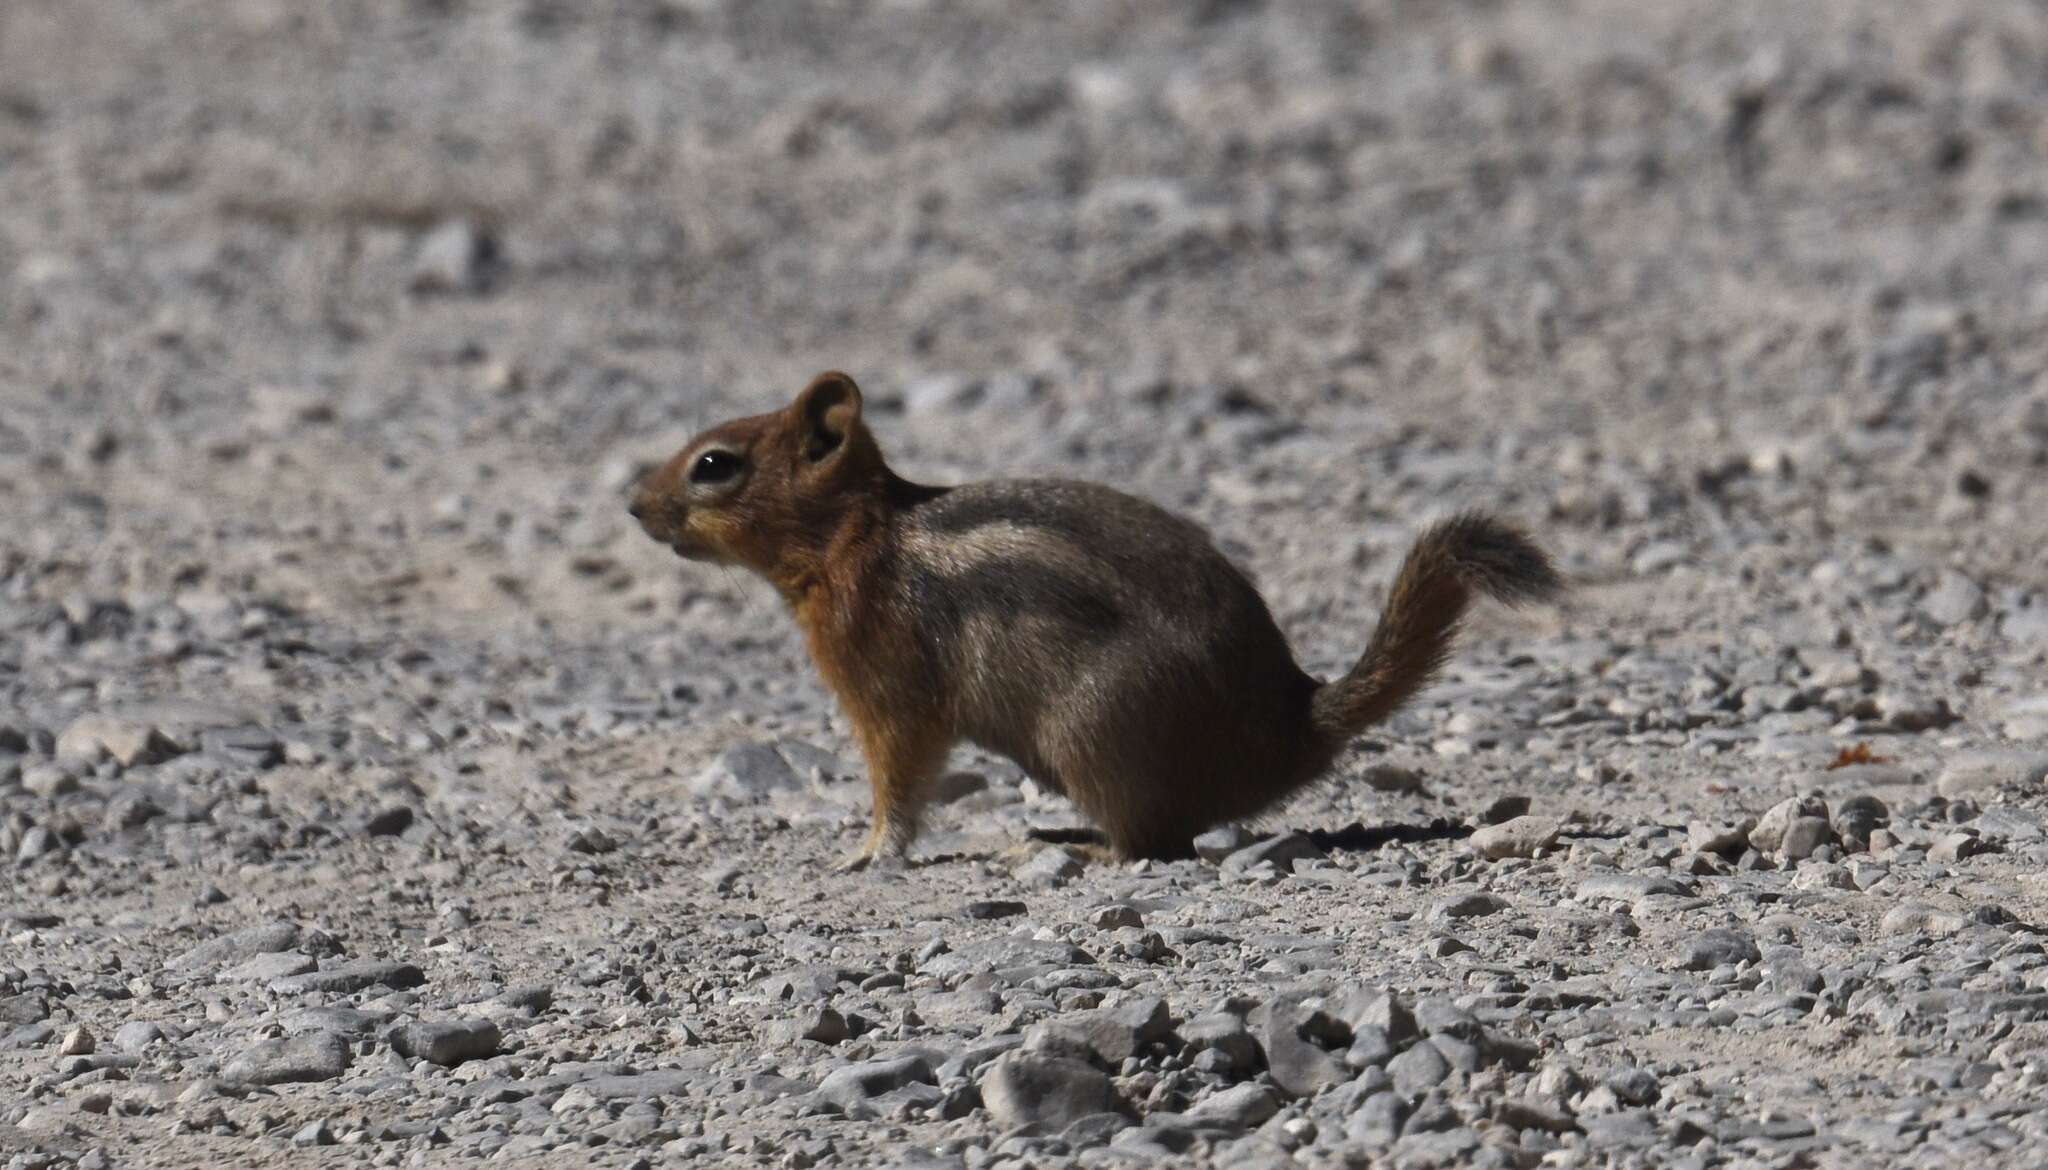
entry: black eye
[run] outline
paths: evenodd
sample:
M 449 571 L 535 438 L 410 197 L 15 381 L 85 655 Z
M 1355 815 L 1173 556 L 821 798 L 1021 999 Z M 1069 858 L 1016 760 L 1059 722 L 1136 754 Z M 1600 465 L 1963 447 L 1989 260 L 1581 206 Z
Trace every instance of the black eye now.
M 740 471 L 742 464 L 738 456 L 724 450 L 709 450 L 700 455 L 692 464 L 689 476 L 691 483 L 714 484 L 729 480 Z

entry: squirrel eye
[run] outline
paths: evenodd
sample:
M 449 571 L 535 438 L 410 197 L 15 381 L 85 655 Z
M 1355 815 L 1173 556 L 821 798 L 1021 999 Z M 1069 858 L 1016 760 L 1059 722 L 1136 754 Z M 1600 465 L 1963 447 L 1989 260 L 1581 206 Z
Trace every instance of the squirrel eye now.
M 721 450 L 712 450 L 704 452 L 693 462 L 689 475 L 690 482 L 708 484 L 723 482 L 732 478 L 741 469 L 741 462 L 735 454 Z

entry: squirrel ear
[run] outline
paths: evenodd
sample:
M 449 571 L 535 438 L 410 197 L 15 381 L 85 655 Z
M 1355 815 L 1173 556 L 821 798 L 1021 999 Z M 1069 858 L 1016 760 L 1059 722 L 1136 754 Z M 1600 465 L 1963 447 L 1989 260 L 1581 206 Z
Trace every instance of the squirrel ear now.
M 801 423 L 804 457 L 812 462 L 821 462 L 840 449 L 859 422 L 862 403 L 861 393 L 851 377 L 841 372 L 829 371 L 815 377 L 799 396 L 795 405 Z

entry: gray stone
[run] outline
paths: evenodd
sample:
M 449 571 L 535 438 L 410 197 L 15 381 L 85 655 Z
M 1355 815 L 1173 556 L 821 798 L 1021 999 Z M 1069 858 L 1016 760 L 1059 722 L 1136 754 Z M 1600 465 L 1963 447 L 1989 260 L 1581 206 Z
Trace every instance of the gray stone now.
M 936 1084 L 930 1064 L 922 1056 L 908 1055 L 892 1058 L 866 1061 L 839 1068 L 826 1075 L 820 1084 L 817 1095 L 846 1109 L 912 1084 Z
M 699 796 L 718 796 L 736 800 L 754 799 L 777 792 L 801 788 L 803 780 L 774 746 L 766 743 L 750 742 L 737 744 L 728 748 L 690 782 L 690 791 Z
M 1274 1084 L 1292 1096 L 1312 1096 L 1323 1089 L 1350 1080 L 1351 1073 L 1339 1055 L 1330 1051 L 1315 1040 L 1342 1041 L 1341 1047 L 1349 1046 L 1348 1026 L 1321 1013 L 1305 1008 L 1297 996 L 1279 996 L 1254 1009 L 1246 1021 L 1261 1045 Z
M 220 970 L 214 978 L 221 983 L 250 982 L 263 982 L 303 974 L 317 970 L 318 962 L 311 957 L 295 951 L 283 951 L 258 955 Z
M 1974 621 L 1985 616 L 1990 608 L 1983 587 L 1957 571 L 1944 569 L 1936 583 L 1920 600 L 1920 611 L 1938 626 L 1950 627 Z
M 2048 753 L 2021 751 L 1979 751 L 1961 754 L 1948 761 L 1938 775 L 1936 786 L 1939 794 L 1947 798 L 1978 797 L 2007 788 L 2038 788 L 2048 776 Z
M 1432 922 L 1483 917 L 1508 909 L 1510 905 L 1506 899 L 1493 893 L 1481 891 L 1463 891 L 1449 894 L 1435 901 L 1426 912 L 1425 919 Z
M 1226 874 L 1242 873 L 1264 863 L 1270 863 L 1281 873 L 1291 873 L 1296 861 L 1322 858 L 1325 854 L 1309 837 L 1300 833 L 1290 833 L 1264 839 L 1233 852 L 1222 861 L 1220 868 Z
M 1184 1057 L 1192 1061 L 1203 1052 L 1218 1052 L 1223 1070 L 1242 1072 L 1255 1068 L 1260 1058 L 1260 1048 L 1242 1018 L 1230 1013 L 1219 1012 L 1205 1015 L 1186 1021 L 1179 1029 Z
M 1143 997 L 1102 1009 L 1044 1021 L 1033 1028 L 1024 1045 L 1028 1050 L 1092 1059 L 1114 1070 L 1133 1057 L 1147 1054 L 1155 1044 L 1166 1042 L 1173 1032 L 1168 1004 L 1158 997 Z
M 1619 901 L 1635 904 L 1649 897 L 1664 896 L 1684 896 L 1690 892 L 1687 887 L 1670 878 L 1652 875 L 1615 873 L 1611 874 L 1597 874 L 1580 881 L 1574 896 L 1581 901 Z
M 998 1126 L 1008 1129 L 1034 1124 L 1051 1130 L 1062 1129 L 1082 1117 L 1115 1110 L 1110 1078 L 1084 1062 L 1012 1051 L 990 1064 L 980 1081 L 982 1099 Z
M 115 1031 L 111 1041 L 115 1049 L 128 1053 L 139 1053 L 163 1039 L 165 1035 L 160 1025 L 151 1021 L 136 1020 L 125 1023 Z
M 1612 1072 L 1604 1079 L 1603 1084 L 1622 1102 L 1633 1105 L 1644 1106 L 1655 1104 L 1661 1093 L 1661 1087 L 1657 1078 L 1647 1070 L 1631 1065 L 1619 1068 Z
M 1820 847 L 1833 842 L 1834 834 L 1830 823 L 1826 818 L 1815 816 L 1794 817 L 1786 828 L 1780 843 L 1779 852 L 1787 861 L 1798 861 L 1812 856 Z
M 1555 844 L 1562 826 L 1555 817 L 1523 815 L 1497 824 L 1490 824 L 1475 831 L 1470 839 L 1474 849 L 1482 856 L 1492 860 L 1531 857 Z
M 175 970 L 192 971 L 210 970 L 227 963 L 263 954 L 293 950 L 300 942 L 300 929 L 295 923 L 275 921 L 247 927 L 200 944 L 169 961 L 168 966 Z
M 1754 940 L 1748 934 L 1729 928 L 1713 928 L 1697 934 L 1688 939 L 1680 967 L 1685 970 L 1696 971 L 1710 970 L 1720 966 L 1761 961 L 1761 954 Z
M 497 1024 L 487 1019 L 454 1019 L 450 1020 L 413 1022 L 393 1031 L 389 1042 L 401 1055 L 418 1058 L 440 1066 L 451 1067 L 469 1060 L 484 1059 L 497 1055 L 502 1038 Z
M 1278 1112 L 1281 1103 L 1269 1088 L 1248 1081 L 1210 1094 L 1187 1112 L 1189 1120 L 1206 1125 L 1241 1131 L 1263 1124 Z
M 1927 855 L 1929 862 L 1952 863 L 1985 853 L 1994 851 L 1993 846 L 1974 833 L 1966 831 L 1955 831 L 1940 835 L 1929 847 Z
M 93 713 L 74 720 L 57 739 L 55 750 L 58 761 L 82 764 L 89 767 L 103 759 L 111 759 L 124 768 L 163 761 L 181 753 L 184 749 L 149 722 Z
M 330 1032 L 317 1031 L 258 1043 L 230 1061 L 221 1071 L 222 1079 L 230 1082 L 261 1085 L 331 1080 L 346 1072 L 352 1061 L 352 1049 L 345 1039 Z
M 21 786 L 32 795 L 48 799 L 79 791 L 80 784 L 70 767 L 52 763 L 31 766 L 22 772 L 20 778 Z
M 1782 849 L 1786 834 L 1795 820 L 1802 818 L 1818 818 L 1825 824 L 1829 810 L 1824 800 L 1807 797 L 1791 797 L 1773 806 L 1763 815 L 1749 835 L 1750 844 L 1762 853 L 1778 853 Z
M 1871 834 L 1876 830 L 1889 825 L 1889 810 L 1882 800 L 1868 794 L 1857 794 L 1844 799 L 1835 807 L 1832 827 L 1846 849 L 1861 851 L 1868 848 Z
M 345 994 L 380 985 L 400 990 L 418 986 L 425 982 L 425 976 L 417 966 L 385 960 L 359 960 L 341 964 L 331 968 L 271 980 L 267 986 L 273 993 L 281 995 L 299 995 L 316 993 Z
M 1344 1121 L 1344 1135 L 1349 1139 L 1374 1148 L 1383 1148 L 1391 1145 L 1398 1139 L 1409 1112 L 1406 1102 L 1395 1091 L 1385 1090 L 1368 1095 Z
M 1248 830 L 1238 825 L 1230 825 L 1206 831 L 1194 838 L 1192 844 L 1197 856 L 1206 861 L 1217 863 L 1258 839 Z
M 1731 857 L 1736 856 L 1749 847 L 1749 836 L 1757 826 L 1757 818 L 1745 817 L 1734 820 L 1715 822 L 1695 822 L 1688 826 L 1687 843 L 1690 851 Z
M 1397 1047 L 1403 1046 L 1421 1034 L 1420 1026 L 1413 1012 L 1397 993 L 1390 989 L 1354 989 L 1341 996 L 1336 1007 L 1345 1022 L 1354 1029 L 1373 1028 L 1386 1036 L 1389 1042 Z
M 1431 1040 L 1423 1039 L 1416 1042 L 1387 1063 L 1386 1069 L 1397 1091 L 1407 1097 L 1414 1098 L 1444 1082 L 1453 1072 L 1452 1066 L 1441 1051 Z
M 1055 845 L 1040 849 L 1015 870 L 1015 875 L 1019 881 L 1032 888 L 1051 889 L 1062 887 L 1083 874 L 1086 870 L 1079 859 L 1065 849 Z

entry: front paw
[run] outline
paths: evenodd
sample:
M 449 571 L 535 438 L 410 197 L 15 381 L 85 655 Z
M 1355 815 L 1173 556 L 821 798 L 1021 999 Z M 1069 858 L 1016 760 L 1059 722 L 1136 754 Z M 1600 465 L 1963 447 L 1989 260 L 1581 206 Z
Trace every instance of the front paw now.
M 831 866 L 832 872 L 842 874 L 859 872 L 870 867 L 875 862 L 875 855 L 871 849 L 863 848 L 843 857 Z

